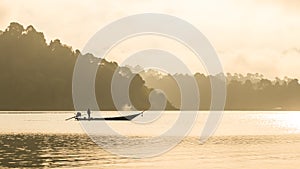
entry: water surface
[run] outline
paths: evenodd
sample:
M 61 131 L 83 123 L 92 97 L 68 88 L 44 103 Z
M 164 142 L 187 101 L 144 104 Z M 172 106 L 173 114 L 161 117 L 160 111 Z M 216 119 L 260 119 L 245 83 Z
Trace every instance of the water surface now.
M 88 136 L 84 133 L 79 123 L 75 121 L 63 121 L 74 112 L 36 113 L 24 112 L 11 114 L 5 113 L 0 113 L 0 167 L 25 168 L 108 168 L 139 168 L 143 169 L 150 168 L 172 168 L 176 169 L 183 168 L 244 168 L 249 169 L 255 168 L 296 169 L 300 164 L 300 126 L 298 122 L 300 120 L 298 112 L 226 112 L 215 135 L 204 144 L 199 144 L 199 135 L 208 114 L 200 112 L 193 129 L 185 139 L 177 146 L 163 155 L 152 158 L 138 159 L 127 158 L 112 154 L 106 151 L 92 142 Z M 109 123 L 114 129 L 123 134 L 134 139 L 149 137 L 157 135 L 161 133 L 172 125 L 176 116 L 173 114 L 162 115 L 161 120 L 151 123 L 153 126 L 128 122 L 123 123 L 117 122 Z M 100 139 L 109 145 L 113 146 L 115 142 L 119 141 L 117 136 L 101 136 Z M 139 126 L 134 130 L 135 126 Z

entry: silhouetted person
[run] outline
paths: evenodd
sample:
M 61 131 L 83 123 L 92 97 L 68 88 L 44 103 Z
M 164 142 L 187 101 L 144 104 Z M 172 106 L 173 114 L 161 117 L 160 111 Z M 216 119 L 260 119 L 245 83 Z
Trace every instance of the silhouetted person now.
M 88 119 L 90 119 L 91 112 L 89 108 L 87 111 Z
M 81 113 L 79 112 L 78 111 L 75 117 L 75 119 L 79 119 L 77 118 L 81 117 Z

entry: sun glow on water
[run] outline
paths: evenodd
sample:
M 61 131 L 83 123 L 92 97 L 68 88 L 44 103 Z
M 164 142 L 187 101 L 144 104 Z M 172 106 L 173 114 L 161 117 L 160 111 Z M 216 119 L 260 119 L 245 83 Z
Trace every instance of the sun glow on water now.
M 283 128 L 287 129 L 289 133 L 300 133 L 300 113 L 298 112 L 274 112 L 270 113 L 258 114 L 259 118 L 260 118 L 267 123 L 267 124 L 272 125 L 275 127 Z

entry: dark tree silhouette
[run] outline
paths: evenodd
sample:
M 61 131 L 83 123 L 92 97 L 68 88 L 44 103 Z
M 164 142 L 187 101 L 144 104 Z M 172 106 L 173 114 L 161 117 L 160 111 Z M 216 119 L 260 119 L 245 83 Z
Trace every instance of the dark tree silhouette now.
M 74 50 L 69 46 L 62 44 L 59 39 L 54 40 L 47 44 L 43 33 L 36 31 L 34 27 L 30 25 L 26 29 L 20 24 L 14 22 L 9 25 L 5 31 L 0 31 L 0 110 L 73 110 L 72 93 L 72 79 L 73 71 L 76 60 L 80 53 L 78 50 Z M 143 71 L 139 74 L 133 73 L 129 67 L 120 67 L 117 63 L 99 59 L 87 53 L 84 57 L 90 60 L 91 64 L 100 64 L 96 78 L 96 95 L 99 105 L 102 110 L 115 110 L 116 108 L 113 101 L 111 91 L 111 86 L 112 78 L 115 72 L 119 83 L 124 85 L 130 81 L 129 91 L 130 103 L 126 100 L 122 101 L 122 105 L 129 107 L 133 107 L 140 110 L 144 110 L 150 108 L 149 96 L 151 92 L 161 98 L 162 94 L 156 91 L 152 92 L 155 88 L 163 91 L 167 100 L 166 110 L 174 110 L 180 108 L 181 104 L 181 96 L 179 87 L 176 80 L 183 81 L 187 84 L 192 83 L 193 78 L 196 80 L 200 94 L 200 105 L 199 109 L 206 110 L 210 109 L 211 99 L 211 94 L 210 79 L 214 78 L 218 79 L 218 76 L 206 75 L 199 73 L 192 75 L 175 74 L 173 75 L 161 73 L 153 70 Z M 235 73 L 234 75 L 229 73 L 226 75 L 227 81 L 227 97 L 225 109 L 230 110 L 300 110 L 300 87 L 298 79 L 291 79 L 286 77 L 283 79 L 277 78 L 274 80 L 265 79 L 263 75 L 257 73 L 244 75 Z M 155 106 L 159 103 L 152 103 L 152 108 L 159 109 Z M 126 90 L 121 84 L 120 90 Z M 194 91 L 187 91 L 190 93 L 196 92 Z M 155 101 L 159 102 L 160 98 Z
M 0 110 L 73 110 L 72 95 L 72 76 L 75 63 L 77 58 L 80 53 L 78 50 L 74 51 L 68 46 L 61 43 L 60 40 L 54 40 L 47 44 L 43 33 L 36 31 L 34 27 L 30 25 L 26 29 L 21 25 L 17 23 L 11 23 L 5 31 L 0 34 L 0 77 L 1 81 L 0 86 Z M 112 100 L 110 85 L 112 76 L 115 71 L 119 69 L 127 69 L 119 67 L 117 63 L 113 62 L 109 62 L 102 60 L 96 79 L 96 94 L 101 110 L 116 110 Z M 129 96 L 132 104 L 126 102 L 124 105 L 134 107 L 137 109 L 142 110 L 149 108 L 150 104 L 148 100 L 148 96 L 152 89 L 147 88 L 144 81 L 138 74 L 134 74 L 128 69 L 123 76 L 117 76 L 123 81 L 130 80 L 131 77 L 134 77 L 130 84 Z M 88 54 L 84 56 L 91 60 L 91 65 L 100 60 Z M 166 109 L 174 109 L 174 107 L 168 102 Z

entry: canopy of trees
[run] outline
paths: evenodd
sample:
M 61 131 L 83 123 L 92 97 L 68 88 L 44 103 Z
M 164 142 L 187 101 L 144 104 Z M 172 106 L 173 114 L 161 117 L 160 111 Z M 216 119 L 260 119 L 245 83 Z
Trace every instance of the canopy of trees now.
M 248 73 L 246 76 L 239 74 L 233 74 L 228 73 L 226 77 L 227 85 L 227 95 L 225 109 L 228 110 L 300 110 L 300 86 L 297 79 L 291 79 L 286 77 L 283 79 L 276 78 L 275 80 L 271 80 L 264 78 L 264 76 L 257 73 L 253 74 Z M 219 78 L 216 76 L 206 76 L 197 72 L 194 76 L 178 74 L 172 75 L 164 75 L 159 72 L 151 70 L 149 71 L 140 73 L 143 78 L 146 82 L 146 85 L 152 88 L 157 88 L 163 90 L 167 96 L 168 100 L 177 108 L 179 108 L 181 103 L 180 96 L 180 91 L 175 79 L 179 79 L 193 83 L 191 78 L 195 78 L 197 82 L 200 95 L 200 105 L 199 109 L 204 110 L 209 110 L 211 103 L 211 89 L 210 78 Z
M 55 40 L 47 44 L 43 33 L 37 32 L 33 26 L 29 26 L 25 28 L 21 25 L 17 23 L 11 23 L 6 30 L 0 33 L 0 77 L 1 81 L 0 86 L 0 110 L 73 110 L 72 89 L 72 79 L 73 71 L 76 60 L 80 53 L 78 50 L 73 51 L 71 47 L 64 45 L 59 40 Z M 111 94 L 111 81 L 113 73 L 117 71 L 125 70 L 126 68 L 119 67 L 117 63 L 101 60 L 96 79 L 96 96 L 101 110 L 115 110 L 116 108 L 113 102 Z M 149 95 L 153 89 L 147 88 L 143 79 L 137 74 L 133 74 L 129 69 L 122 72 L 122 76 L 118 75 L 119 81 L 124 81 L 133 79 L 130 83 L 129 95 L 131 103 L 124 102 L 124 109 L 133 107 L 140 110 L 148 109 L 151 105 L 148 99 Z M 91 60 L 91 64 L 96 62 L 100 60 L 88 54 L 84 56 Z M 165 109 L 175 109 L 168 101 Z M 152 104 L 152 109 L 157 109 Z
M 58 40 L 54 40 L 47 44 L 43 33 L 36 31 L 34 27 L 30 25 L 26 28 L 17 23 L 11 23 L 6 30 L 0 32 L 0 110 L 73 110 L 72 93 L 72 79 L 73 71 L 76 60 L 80 53 L 78 50 L 74 50 L 69 46 L 63 44 Z M 149 96 L 153 89 L 160 89 L 164 92 L 167 99 L 166 109 L 173 110 L 180 108 L 181 98 L 179 89 L 174 78 L 188 82 L 195 78 L 200 92 L 200 105 L 199 109 L 206 110 L 210 108 L 210 78 L 218 78 L 215 76 L 208 76 L 198 73 L 194 75 L 184 75 L 180 74 L 170 75 L 163 75 L 155 71 L 144 71 L 138 74 L 132 73 L 129 67 L 121 67 L 116 63 L 98 59 L 88 53 L 85 57 L 91 59 L 91 64 L 95 63 L 100 65 L 98 71 L 96 79 L 96 96 L 101 110 L 115 110 L 116 108 L 113 102 L 111 92 L 111 83 L 114 72 L 118 72 L 119 81 L 123 82 L 133 79 L 130 83 L 129 95 L 132 104 L 124 102 L 124 107 L 135 107 L 136 109 L 143 110 L 148 109 L 151 105 L 154 110 L 156 103 L 149 102 Z M 248 74 L 245 76 L 238 74 L 227 74 L 227 94 L 226 109 L 229 110 L 299 110 L 300 92 L 300 86 L 297 79 L 282 79 L 277 78 L 273 81 L 269 80 L 258 74 Z M 155 93 L 159 95 L 162 93 Z

